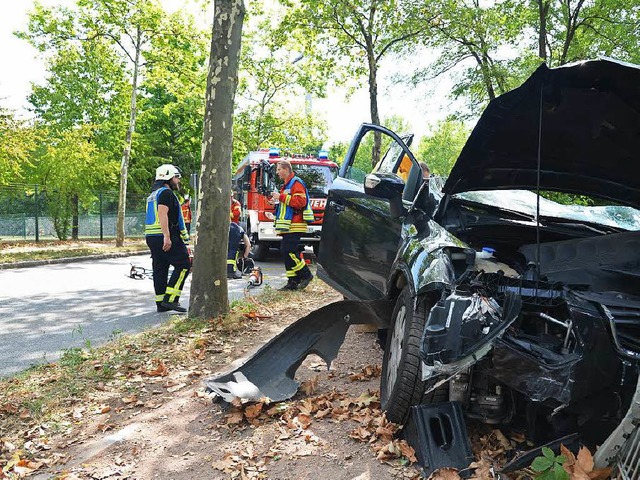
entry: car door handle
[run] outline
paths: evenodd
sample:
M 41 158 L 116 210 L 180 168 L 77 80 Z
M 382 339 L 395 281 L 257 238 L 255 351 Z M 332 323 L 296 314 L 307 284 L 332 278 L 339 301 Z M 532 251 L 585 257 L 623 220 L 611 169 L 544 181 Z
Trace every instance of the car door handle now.
M 329 205 L 336 213 L 340 213 L 344 211 L 346 207 L 343 205 L 339 203 L 334 201 L 330 201 L 329 204 Z

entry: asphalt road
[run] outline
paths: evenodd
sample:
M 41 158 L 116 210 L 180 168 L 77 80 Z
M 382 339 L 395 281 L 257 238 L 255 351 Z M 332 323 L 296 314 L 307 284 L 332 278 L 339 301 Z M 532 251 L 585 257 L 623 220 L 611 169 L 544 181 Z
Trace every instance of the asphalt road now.
M 151 258 L 146 254 L 113 259 L 97 260 L 15 269 L 0 270 L 0 377 L 8 377 L 33 365 L 57 360 L 65 349 L 101 345 L 117 334 L 139 332 L 162 323 L 170 317 L 171 313 L 156 313 L 152 280 L 147 278 L 139 280 L 127 277 L 132 264 L 151 270 Z M 267 284 L 276 289 L 287 283 L 282 264 L 275 254 L 272 260 L 258 263 L 264 272 L 264 285 L 251 290 L 257 293 Z M 247 277 L 229 281 L 229 301 L 243 298 Z M 190 281 L 189 276 L 180 301 L 182 305 L 188 306 Z

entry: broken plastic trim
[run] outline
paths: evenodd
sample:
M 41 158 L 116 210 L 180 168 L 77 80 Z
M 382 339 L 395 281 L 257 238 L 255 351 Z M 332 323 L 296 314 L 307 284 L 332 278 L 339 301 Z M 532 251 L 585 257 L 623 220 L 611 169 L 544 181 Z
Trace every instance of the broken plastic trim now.
M 455 361 L 445 364 L 435 362 L 432 367 L 422 361 L 422 380 L 424 381 L 434 376 L 446 375 L 446 377 L 440 380 L 429 387 L 425 393 L 428 394 L 447 382 L 456 375 L 463 371 L 483 358 L 493 347 L 494 342 L 501 337 L 511 324 L 518 318 L 522 305 L 521 297 L 512 292 L 506 292 L 503 310 L 503 324 L 487 333 L 481 342 L 477 343 Z M 479 310 L 475 314 L 481 314 Z
M 257 401 L 263 398 L 267 398 L 272 401 L 281 401 L 291 398 L 298 390 L 299 382 L 294 380 L 296 371 L 305 358 L 312 353 L 321 357 L 329 368 L 343 342 L 349 326 L 355 324 L 375 324 L 385 329 L 394 304 L 386 300 L 377 300 L 366 302 L 346 300 L 325 306 L 296 321 L 262 347 L 241 366 L 227 373 L 204 380 L 208 391 L 228 402 L 238 398 L 244 401 Z

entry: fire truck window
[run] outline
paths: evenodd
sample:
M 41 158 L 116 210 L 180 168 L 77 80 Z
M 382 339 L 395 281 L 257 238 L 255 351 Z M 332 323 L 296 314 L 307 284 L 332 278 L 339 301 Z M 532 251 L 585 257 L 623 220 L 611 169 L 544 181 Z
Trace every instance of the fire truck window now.
M 303 180 L 308 190 L 310 197 L 319 198 L 326 198 L 328 194 L 328 191 L 337 175 L 337 168 L 323 165 L 294 164 L 293 167 L 296 175 Z M 279 183 L 278 187 L 282 186 L 281 183 L 278 179 Z

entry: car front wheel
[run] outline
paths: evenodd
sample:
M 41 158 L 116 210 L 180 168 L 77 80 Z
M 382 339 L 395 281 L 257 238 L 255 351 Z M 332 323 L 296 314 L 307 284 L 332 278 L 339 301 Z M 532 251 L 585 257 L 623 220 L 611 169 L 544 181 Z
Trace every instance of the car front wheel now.
M 419 352 L 420 344 L 426 317 L 432 305 L 430 301 L 421 301 L 415 302 L 409 289 L 405 287 L 398 297 L 392 316 L 391 327 L 387 334 L 386 345 L 383 358 L 381 385 L 381 406 L 386 413 L 387 419 L 395 423 L 404 424 L 408 419 L 411 406 L 419 404 L 446 400 L 443 393 L 448 392 L 448 387 L 440 388 L 423 398 L 426 384 L 421 379 L 421 362 Z

